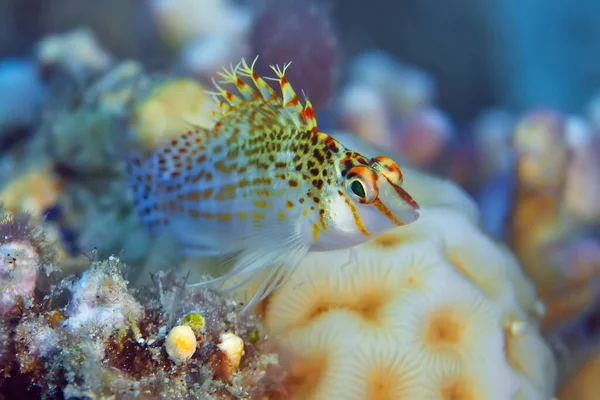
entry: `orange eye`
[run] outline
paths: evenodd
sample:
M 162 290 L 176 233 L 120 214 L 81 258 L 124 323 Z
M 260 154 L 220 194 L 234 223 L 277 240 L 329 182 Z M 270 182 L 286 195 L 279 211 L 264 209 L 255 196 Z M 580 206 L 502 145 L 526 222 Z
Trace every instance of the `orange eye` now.
M 374 172 L 369 168 L 365 166 L 357 166 L 349 169 L 346 178 L 346 188 L 347 192 L 361 203 L 366 204 L 372 203 L 377 199 L 378 195 L 377 178 Z
M 371 159 L 371 164 L 374 168 L 382 173 L 386 178 L 392 182 L 403 183 L 403 176 L 401 171 L 397 163 L 390 158 L 385 156 L 379 156 Z

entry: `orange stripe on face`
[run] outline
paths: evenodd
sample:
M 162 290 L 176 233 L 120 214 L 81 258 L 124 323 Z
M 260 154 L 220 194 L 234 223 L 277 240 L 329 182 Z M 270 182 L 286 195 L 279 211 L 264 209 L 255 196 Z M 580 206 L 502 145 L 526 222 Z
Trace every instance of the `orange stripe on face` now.
M 327 231 L 328 229 L 325 218 L 326 214 L 326 210 L 324 209 L 320 209 L 320 223 L 323 229 L 323 230 Z
M 419 204 L 402 188 L 399 186 L 388 180 L 388 181 L 402 199 L 407 203 L 415 210 L 419 210 L 420 208 Z
M 372 235 L 369 232 L 365 227 L 359 214 L 356 208 L 349 199 L 343 192 L 339 191 L 338 190 L 338 194 L 343 197 L 344 200 L 350 209 L 353 215 L 355 223 L 358 228 L 363 234 L 364 236 L 369 237 Z
M 404 223 L 400 222 L 390 210 L 379 199 L 376 199 L 373 203 L 373 205 L 389 219 L 397 226 L 401 226 L 405 225 Z
M 313 223 L 313 242 L 317 242 L 319 238 L 320 234 L 320 228 L 317 224 Z

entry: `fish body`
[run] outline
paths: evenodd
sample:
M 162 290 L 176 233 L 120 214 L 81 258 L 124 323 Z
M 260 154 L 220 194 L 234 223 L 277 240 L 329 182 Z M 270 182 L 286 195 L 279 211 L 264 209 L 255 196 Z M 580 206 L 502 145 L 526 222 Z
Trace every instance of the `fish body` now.
M 232 264 L 229 272 L 217 280 L 224 280 L 238 273 L 249 273 L 249 280 L 267 267 L 276 266 L 251 303 L 260 300 L 279 287 L 309 251 L 324 251 L 354 246 L 388 230 L 415 221 L 418 217 L 418 205 L 402 188 L 402 174 L 395 162 L 384 156 L 369 159 L 349 149 L 319 129 L 309 100 L 305 98 L 303 106 L 285 76 L 286 68 L 273 67 L 276 78 L 261 78 L 244 60 L 239 64 L 221 73 L 223 80 L 215 84 L 216 91 L 212 92 L 219 106 L 210 128 L 192 125 L 181 137 L 145 156 L 132 159 L 129 166 L 130 178 L 140 219 L 152 231 L 159 232 L 167 226 L 175 233 L 184 252 L 189 254 L 230 256 Z M 275 79 L 281 88 L 278 94 L 264 79 Z M 221 86 L 226 84 L 236 88 L 237 94 Z

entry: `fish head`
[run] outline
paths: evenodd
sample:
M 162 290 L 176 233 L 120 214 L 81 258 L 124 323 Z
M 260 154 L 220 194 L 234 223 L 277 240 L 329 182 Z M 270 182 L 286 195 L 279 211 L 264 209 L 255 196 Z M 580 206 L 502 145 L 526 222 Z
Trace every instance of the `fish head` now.
M 390 157 L 380 156 L 368 159 L 357 153 L 347 152 L 345 158 L 340 162 L 338 170 L 338 182 L 329 191 L 326 210 L 320 210 L 322 218 L 321 225 L 325 227 L 326 234 L 322 234 L 318 224 L 312 224 L 312 249 L 317 251 L 331 250 L 358 245 L 397 227 L 412 223 L 419 218 L 419 204 L 402 188 L 403 176 L 399 167 Z M 308 233 L 311 226 L 306 226 Z
M 419 206 L 409 193 L 402 188 L 403 176 L 400 168 L 391 158 L 383 156 L 379 156 L 368 160 L 363 157 L 356 157 L 352 164 L 346 161 L 343 165 L 341 172 L 342 178 L 342 192 L 348 207 L 351 211 L 351 216 L 356 227 L 367 239 L 385 232 L 396 227 L 412 223 L 419 218 Z

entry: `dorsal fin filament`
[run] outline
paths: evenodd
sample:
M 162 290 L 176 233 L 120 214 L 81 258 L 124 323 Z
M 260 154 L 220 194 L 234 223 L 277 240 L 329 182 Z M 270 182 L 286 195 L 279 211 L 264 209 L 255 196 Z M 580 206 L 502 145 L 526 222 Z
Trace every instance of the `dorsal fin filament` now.
M 305 102 L 303 106 L 286 76 L 286 71 L 292 63 L 287 63 L 281 68 L 276 65 L 270 67 L 275 73 L 276 77 L 261 77 L 253 70 L 258 58 L 258 55 L 250 65 L 243 59 L 234 67 L 225 68 L 217 74 L 222 78 L 219 82 L 213 81 L 215 91 L 209 92 L 215 99 L 221 111 L 221 117 L 233 112 L 239 115 L 245 115 L 248 119 L 257 111 L 274 122 L 281 124 L 291 124 L 304 131 L 317 129 L 317 123 L 312 105 L 305 95 Z M 280 96 L 265 80 L 273 80 L 279 83 L 281 94 Z M 239 96 L 223 88 L 220 84 L 230 84 L 236 86 Z M 253 88 L 243 77 L 249 78 L 256 88 Z
M 316 116 L 314 110 L 310 101 L 305 97 L 305 106 L 302 112 L 301 111 L 301 116 L 302 120 L 309 130 L 315 131 L 318 130 L 317 125 Z
M 263 99 L 268 102 L 272 101 L 276 101 L 280 98 L 276 91 L 271 88 L 271 86 L 266 83 L 264 79 L 259 76 L 254 70 L 254 67 L 258 59 L 258 56 L 257 56 L 249 67 L 247 63 L 243 58 L 240 63 L 239 74 L 242 76 L 250 78 L 260 93 Z

